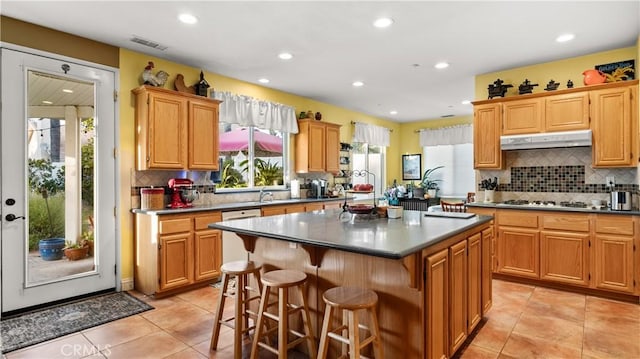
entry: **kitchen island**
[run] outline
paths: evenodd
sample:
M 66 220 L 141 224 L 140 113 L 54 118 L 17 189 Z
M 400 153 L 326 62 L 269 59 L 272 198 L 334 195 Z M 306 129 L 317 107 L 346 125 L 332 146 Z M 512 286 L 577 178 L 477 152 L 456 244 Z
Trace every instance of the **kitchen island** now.
M 385 358 L 432 358 L 452 355 L 464 342 L 491 304 L 491 269 L 490 265 L 492 236 L 491 217 L 468 214 L 451 214 L 469 218 L 429 216 L 426 212 L 404 211 L 401 219 L 367 219 L 351 218 L 350 214 L 341 217 L 340 209 L 310 212 L 218 222 L 210 224 L 210 228 L 234 232 L 242 238 L 251 259 L 263 262 L 265 271 L 287 268 L 303 271 L 308 275 L 307 291 L 315 336 L 319 335 L 324 309 L 321 293 L 335 286 L 359 286 L 375 290 L 379 297 L 378 310 Z

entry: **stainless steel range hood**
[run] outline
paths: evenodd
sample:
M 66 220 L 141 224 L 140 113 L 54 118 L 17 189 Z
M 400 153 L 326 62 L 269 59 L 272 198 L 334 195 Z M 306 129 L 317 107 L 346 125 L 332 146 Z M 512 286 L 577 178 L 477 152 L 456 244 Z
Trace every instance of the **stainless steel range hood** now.
M 591 130 L 580 130 L 578 131 L 555 132 L 545 133 L 520 135 L 500 136 L 501 150 L 537 149 L 544 148 L 569 147 L 592 146 L 592 134 Z

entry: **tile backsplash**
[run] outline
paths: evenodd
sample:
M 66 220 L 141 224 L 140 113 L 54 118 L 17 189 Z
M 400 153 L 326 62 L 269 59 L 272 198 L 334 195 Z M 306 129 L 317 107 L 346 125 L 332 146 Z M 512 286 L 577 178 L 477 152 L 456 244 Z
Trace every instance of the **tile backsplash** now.
M 614 176 L 615 182 L 615 190 L 628 191 L 638 193 L 638 170 L 634 168 L 595 169 L 591 167 L 592 160 L 590 147 L 578 147 L 574 148 L 564 148 L 506 151 L 506 170 L 487 170 L 477 171 L 477 183 L 486 178 L 498 177 L 499 185 L 496 194 L 496 201 L 501 201 L 513 199 L 540 200 L 583 201 L 587 202 L 593 199 L 607 200 L 610 189 L 606 183 L 606 177 Z

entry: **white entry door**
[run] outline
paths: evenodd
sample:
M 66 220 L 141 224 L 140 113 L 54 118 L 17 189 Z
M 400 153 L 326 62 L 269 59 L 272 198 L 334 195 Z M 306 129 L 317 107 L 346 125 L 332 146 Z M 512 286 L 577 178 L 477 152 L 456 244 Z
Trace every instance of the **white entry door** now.
M 116 198 L 116 162 L 114 156 L 116 136 L 116 102 L 114 98 L 117 70 L 102 66 L 95 66 L 81 61 L 45 54 L 36 55 L 16 49 L 1 48 L 1 91 L 2 103 L 0 131 L 1 159 L 0 193 L 2 202 L 1 235 L 1 307 L 3 313 L 117 287 L 116 261 L 118 228 L 115 216 Z M 67 247 L 78 247 L 79 256 L 58 248 L 60 243 Z

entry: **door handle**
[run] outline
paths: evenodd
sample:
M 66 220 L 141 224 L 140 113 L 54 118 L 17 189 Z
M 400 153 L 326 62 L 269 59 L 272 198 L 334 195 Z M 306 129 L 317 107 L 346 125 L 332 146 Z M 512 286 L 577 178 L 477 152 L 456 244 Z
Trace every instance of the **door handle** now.
M 13 214 L 7 214 L 5 217 L 6 220 L 10 222 L 19 219 L 25 219 L 25 217 L 23 216 L 16 216 Z

